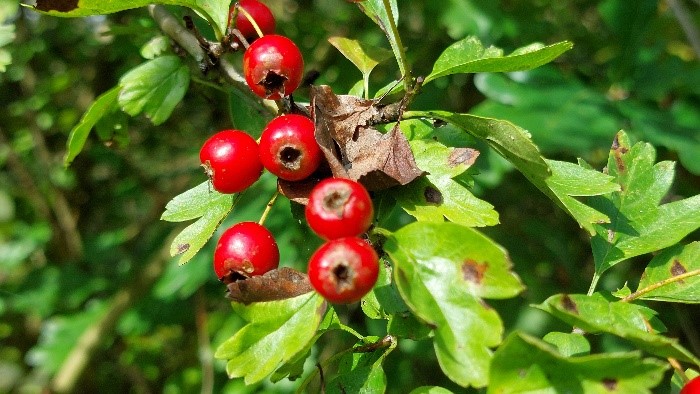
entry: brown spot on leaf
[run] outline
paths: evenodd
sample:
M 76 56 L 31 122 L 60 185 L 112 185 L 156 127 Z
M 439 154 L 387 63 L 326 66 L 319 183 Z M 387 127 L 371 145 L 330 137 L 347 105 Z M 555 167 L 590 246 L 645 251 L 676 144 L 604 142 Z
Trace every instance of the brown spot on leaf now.
M 482 282 L 485 273 L 488 269 L 488 264 L 486 263 L 481 264 L 476 261 L 471 259 L 468 259 L 463 262 L 462 267 L 462 272 L 464 280 L 478 284 Z
M 235 281 L 227 285 L 228 289 L 226 297 L 233 301 L 245 304 L 288 299 L 313 291 L 313 290 L 306 274 L 287 267 L 283 267 L 276 270 L 270 271 L 261 276 L 256 276 L 245 279 Z
M 448 164 L 451 168 L 460 165 L 470 166 L 474 164 L 480 153 L 479 151 L 471 148 L 454 148 L 448 158 Z
M 671 273 L 674 277 L 675 276 L 681 275 L 687 273 L 686 269 L 679 260 L 675 259 L 671 267 Z
M 431 186 L 427 186 L 424 190 L 424 197 L 426 202 L 430 204 L 439 205 L 443 203 L 443 197 L 441 192 Z
M 40 11 L 47 12 L 52 11 L 65 12 L 69 12 L 77 8 L 78 8 L 78 0 L 37 0 L 35 8 Z
M 334 176 L 351 179 L 359 181 L 370 190 L 378 190 L 408 183 L 424 173 L 416 165 L 414 157 L 406 138 L 396 127 L 384 134 L 372 127 L 376 123 L 389 121 L 396 111 L 393 105 L 387 106 L 378 105 L 372 100 L 365 100 L 354 96 L 344 95 L 335 95 L 328 86 L 312 86 L 311 91 L 311 114 L 316 127 L 315 136 Z
M 188 243 L 184 243 L 186 244 L 178 244 L 176 254 L 181 254 L 185 252 L 190 249 L 190 244 Z
M 565 310 L 574 314 L 579 314 L 576 303 L 567 295 L 566 294 L 562 296 L 561 303 L 562 306 Z
M 617 168 L 619 172 L 624 172 L 626 169 L 622 156 L 628 152 L 628 148 L 620 145 L 619 138 L 619 134 L 617 134 L 614 139 L 611 149 L 615 158 Z
M 602 381 L 603 386 L 609 391 L 614 391 L 617 389 L 617 385 L 618 383 L 617 379 L 611 378 L 604 378 Z

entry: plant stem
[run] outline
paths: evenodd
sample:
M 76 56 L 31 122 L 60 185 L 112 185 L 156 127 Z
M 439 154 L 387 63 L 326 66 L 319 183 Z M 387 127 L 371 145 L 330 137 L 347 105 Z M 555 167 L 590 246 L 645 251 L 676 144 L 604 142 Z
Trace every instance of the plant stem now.
M 390 0 L 383 0 L 383 4 L 385 8 L 388 18 L 389 26 L 391 33 L 395 39 L 395 44 L 397 47 L 394 52 L 397 57 L 397 61 L 404 81 L 404 85 L 406 92 L 410 92 L 412 89 L 412 78 L 410 68 L 410 66 L 407 61 L 404 48 L 396 25 L 391 7 Z M 390 37 L 389 40 L 393 47 L 393 42 Z
M 588 296 L 591 296 L 594 292 L 600 277 L 598 273 L 594 273 L 591 284 L 587 293 Z
M 684 383 L 686 383 L 690 380 L 686 374 L 682 367 L 675 358 L 669 357 L 666 359 L 673 368 L 679 375 Z
M 239 12 L 243 14 L 246 19 L 251 23 L 259 37 L 263 37 L 264 35 L 262 31 L 255 20 L 254 19 L 244 8 L 239 5 L 237 6 L 238 12 Z
M 628 302 L 633 301 L 652 291 L 667 285 L 695 276 L 700 275 L 700 269 L 696 269 L 679 275 L 674 276 L 648 286 L 633 293 L 625 297 L 620 300 L 622 302 Z
M 275 191 L 275 192 L 267 204 L 265 209 L 258 223 L 258 224 L 263 225 L 269 214 L 276 200 L 279 195 L 279 191 Z

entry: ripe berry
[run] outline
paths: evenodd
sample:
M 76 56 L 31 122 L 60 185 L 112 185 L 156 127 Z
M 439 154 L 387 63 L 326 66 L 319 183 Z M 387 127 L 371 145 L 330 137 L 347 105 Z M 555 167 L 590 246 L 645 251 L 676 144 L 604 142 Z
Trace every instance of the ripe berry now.
M 347 237 L 329 241 L 320 247 L 311 257 L 308 267 L 308 275 L 311 283 L 315 290 L 327 300 L 333 303 L 351 303 L 359 300 L 372 289 L 378 277 L 379 267 L 377 254 L 368 243 L 358 237 Z
M 680 392 L 680 394 L 700 394 L 700 376 L 699 376 L 692 379 L 687 383 L 684 386 Z
M 303 59 L 300 51 L 293 41 L 286 37 L 278 35 L 266 35 L 253 42 L 245 52 L 243 59 L 243 69 L 245 78 L 248 85 L 255 94 L 265 99 L 277 100 L 292 93 L 300 85 L 303 74 Z
M 242 191 L 254 183 L 261 175 L 263 167 L 260 161 L 257 143 L 252 137 L 243 131 L 235 130 L 225 130 L 215 134 L 204 143 L 200 151 L 200 161 L 211 181 L 214 189 L 222 193 L 234 193 Z
M 265 127 L 260 138 L 259 147 L 261 162 L 266 169 L 280 178 L 289 181 L 297 181 L 306 178 L 316 170 L 321 162 L 322 153 L 315 139 L 315 129 L 313 121 L 305 116 L 294 114 L 280 116 L 274 119 Z
M 245 9 L 255 21 L 262 32 L 265 35 L 274 33 L 276 24 L 274 16 L 268 7 L 263 3 L 257 0 L 240 0 L 238 3 L 240 8 Z M 235 24 L 234 27 L 240 31 L 241 35 L 245 37 L 248 42 L 252 42 L 259 37 L 253 25 L 245 15 L 241 11 L 236 12 L 235 4 L 230 7 L 229 16 L 229 24 L 233 23 L 232 18 L 235 12 L 236 14 Z
M 263 274 L 278 267 L 280 258 L 278 247 L 271 232 L 261 225 L 254 222 L 241 222 L 231 227 L 224 232 L 218 242 L 214 254 L 214 269 L 217 276 L 221 281 L 228 282 L 234 280 Z
M 310 228 L 323 239 L 333 239 L 351 236 L 357 236 L 367 231 L 373 221 L 373 205 L 367 190 L 359 183 L 348 179 L 338 178 L 327 178 L 316 185 L 310 193 L 308 203 L 305 210 L 305 215 Z

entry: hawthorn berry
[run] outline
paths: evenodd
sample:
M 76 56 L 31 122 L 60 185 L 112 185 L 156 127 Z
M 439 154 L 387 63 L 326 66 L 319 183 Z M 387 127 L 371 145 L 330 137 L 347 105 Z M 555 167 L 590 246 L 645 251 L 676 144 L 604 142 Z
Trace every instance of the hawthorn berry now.
M 311 283 L 315 290 L 327 300 L 333 303 L 351 303 L 359 300 L 371 290 L 377 281 L 379 270 L 378 256 L 372 247 L 365 241 L 356 237 L 346 237 L 329 241 L 323 245 L 314 253 L 310 259 L 307 272 Z
M 235 130 L 224 130 L 213 135 L 202 145 L 200 152 L 200 160 L 215 190 L 224 193 L 234 193 L 239 192 L 247 188 L 257 181 L 261 175 L 263 167 L 259 157 L 258 144 L 252 137 L 243 131 Z
M 680 394 L 700 394 L 700 376 L 698 376 L 688 381 L 690 382 L 686 383 L 680 392 Z
M 240 0 L 237 5 L 246 11 L 254 20 L 264 35 L 273 34 L 275 30 L 276 22 L 274 16 L 268 7 L 263 3 L 257 0 Z M 234 27 L 240 31 L 241 35 L 250 43 L 258 38 L 258 34 L 250 20 L 240 11 L 236 11 L 236 6 L 235 4 L 230 7 L 229 16 L 229 26 L 233 23 L 233 15 L 236 15 Z
M 217 276 L 221 281 L 227 282 L 237 279 L 246 278 L 263 274 L 278 267 L 280 258 L 278 246 L 271 232 L 261 225 L 254 222 L 241 222 L 226 230 L 219 239 L 214 254 L 214 269 Z
M 373 221 L 373 206 L 368 191 L 360 184 L 353 180 L 341 178 L 327 178 L 318 183 L 311 191 L 308 203 L 305 209 L 305 216 L 308 224 L 312 230 L 322 238 L 327 239 L 333 239 L 352 236 L 357 236 L 367 231 Z
M 322 153 L 318 144 L 315 139 L 315 127 L 313 121 L 305 116 L 294 114 L 278 116 L 267 124 L 261 135 L 259 143 L 260 158 L 263 165 L 267 170 L 282 179 L 289 181 L 297 181 L 306 178 L 314 172 L 321 163 Z
M 266 99 L 277 100 L 289 95 L 298 87 L 302 80 L 304 64 L 302 54 L 293 41 L 286 37 L 278 35 L 265 35 L 252 43 L 244 53 L 243 62 L 243 68 L 244 76 L 248 85 L 255 94 Z

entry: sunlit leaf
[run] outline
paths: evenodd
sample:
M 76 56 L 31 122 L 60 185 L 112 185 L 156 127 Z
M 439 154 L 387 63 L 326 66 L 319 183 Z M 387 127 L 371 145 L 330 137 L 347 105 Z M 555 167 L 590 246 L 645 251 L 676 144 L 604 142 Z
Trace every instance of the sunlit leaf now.
M 326 313 L 326 303 L 315 291 L 293 298 L 279 301 L 255 303 L 248 305 L 232 303 L 234 310 L 248 323 L 226 341 L 219 346 L 215 354 L 215 358 L 227 360 L 227 372 L 230 377 L 244 377 L 246 384 L 252 384 L 260 381 L 272 373 L 282 364 L 291 360 L 304 349 L 314 337 Z
M 205 182 L 181 194 L 172 199 L 166 206 L 166 210 L 161 217 L 162 220 L 173 222 L 187 221 L 199 218 L 196 222 L 188 226 L 173 240 L 170 250 L 171 256 L 181 255 L 179 263 L 183 264 L 190 260 L 204 245 L 233 207 L 234 201 L 233 195 L 220 193 L 212 189 L 209 182 Z
M 437 59 L 432 71 L 426 78 L 425 84 L 440 77 L 457 73 L 506 72 L 529 70 L 550 62 L 574 46 L 571 42 L 566 41 L 546 46 L 542 44 L 533 44 L 517 49 L 509 55 L 504 56 L 502 50 L 494 47 L 484 48 L 478 37 L 470 36 L 449 46 Z
M 226 0 L 127 0 L 114 1 L 94 0 L 37 0 L 35 10 L 55 16 L 64 17 L 81 17 L 93 15 L 108 14 L 135 8 L 143 7 L 149 4 L 164 4 L 184 6 L 193 9 L 202 15 L 212 24 L 214 29 L 219 37 L 223 36 L 227 26 L 230 1 Z
M 632 257 L 662 249 L 675 244 L 688 234 L 700 228 L 700 195 L 659 205 L 671 186 L 674 175 L 674 163 L 667 161 L 654 164 L 655 158 L 655 151 L 651 144 L 640 142 L 632 146 L 627 135 L 621 131 L 616 136 L 611 149 L 607 166 L 608 172 L 621 187 L 621 191 L 589 199 L 592 206 L 610 217 L 611 223 L 596 225 L 596 235 L 591 239 L 597 277 L 614 265 Z
M 590 344 L 584 335 L 576 333 L 550 332 L 543 337 L 543 341 L 555 346 L 560 354 L 566 357 L 586 355 L 590 353 Z
M 620 393 L 651 393 L 650 389 L 656 386 L 663 379 L 664 371 L 669 368 L 665 363 L 654 359 L 641 359 L 639 352 L 602 354 L 577 357 L 566 357 L 559 354 L 547 344 L 538 339 L 525 334 L 515 332 L 506 339 L 494 355 L 487 393 L 596 393 L 605 394 L 613 392 Z
M 691 303 L 700 303 L 700 240 L 686 245 L 677 245 L 665 250 L 653 258 L 645 270 L 638 287 L 637 291 L 642 292 L 639 299 L 646 299 L 660 301 Z M 673 279 L 681 275 L 694 275 L 677 281 Z
M 548 312 L 559 319 L 588 333 L 608 333 L 616 335 L 631 342 L 640 349 L 661 357 L 672 357 L 700 365 L 700 360 L 679 344 L 678 340 L 665 337 L 657 332 L 664 329 L 653 310 L 643 306 L 624 302 L 612 302 L 597 292 L 590 296 L 578 294 L 565 295 L 555 295 L 549 298 L 537 307 Z
M 389 11 L 393 17 L 393 23 L 398 26 L 399 14 L 397 0 L 389 0 L 388 2 L 390 6 L 388 10 L 384 5 L 384 0 L 365 0 L 358 3 L 359 8 L 377 24 L 386 35 L 391 46 L 396 59 L 400 59 L 400 38 L 395 35 L 390 24 L 392 20 L 389 15 Z M 402 75 L 406 75 L 406 71 L 403 64 L 399 61 L 399 67 Z
M 115 87 L 101 95 L 93 102 L 84 114 L 78 124 L 70 132 L 67 143 L 67 151 L 64 157 L 64 165 L 68 166 L 73 160 L 82 150 L 90 132 L 99 120 L 106 114 L 110 112 L 115 108 L 120 90 L 119 87 Z
M 131 70 L 120 79 L 119 85 L 121 89 L 118 98 L 119 103 L 123 110 L 131 116 L 135 116 L 143 112 L 151 121 L 156 126 L 168 119 L 175 107 L 184 96 L 188 88 L 190 79 L 189 68 L 181 62 L 180 57 L 170 55 L 160 57 L 149 61 Z
M 463 386 L 482 387 L 486 385 L 492 348 L 500 343 L 503 330 L 503 325 L 496 311 L 486 306 L 482 298 L 508 298 L 517 295 L 523 288 L 517 276 L 510 271 L 511 264 L 505 251 L 492 241 L 473 229 L 451 223 L 435 223 L 417 222 L 405 226 L 390 237 L 383 247 L 395 264 L 394 278 L 402 297 L 413 313 L 434 328 L 434 345 L 441 368 L 450 379 Z

